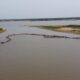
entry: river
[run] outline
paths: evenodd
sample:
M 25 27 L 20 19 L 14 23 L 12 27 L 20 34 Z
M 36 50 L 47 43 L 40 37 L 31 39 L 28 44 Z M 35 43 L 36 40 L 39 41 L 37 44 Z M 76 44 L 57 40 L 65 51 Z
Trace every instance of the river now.
M 0 80 L 80 80 L 80 40 L 72 39 L 68 39 L 60 38 L 62 39 L 56 38 L 44 38 L 41 36 L 25 35 L 22 35 L 18 36 L 13 36 L 11 41 L 5 44 L 0 44 Z M 28 33 L 44 34 L 51 35 L 64 35 L 68 36 L 73 37 L 77 36 L 80 37 L 80 35 L 78 35 L 67 33 L 57 32 L 45 30 L 40 29 L 36 28 L 29 27 L 29 26 L 36 25 L 55 25 L 76 24 L 80 24 L 80 21 L 75 21 L 76 20 L 72 21 L 36 21 L 22 21 L 14 22 L 16 21 L 6 22 L 0 22 L 0 26 L 1 26 L 7 29 L 7 31 L 3 33 L 0 34 L 0 42 L 3 41 L 7 40 L 6 39 L 5 37 L 10 34 Z

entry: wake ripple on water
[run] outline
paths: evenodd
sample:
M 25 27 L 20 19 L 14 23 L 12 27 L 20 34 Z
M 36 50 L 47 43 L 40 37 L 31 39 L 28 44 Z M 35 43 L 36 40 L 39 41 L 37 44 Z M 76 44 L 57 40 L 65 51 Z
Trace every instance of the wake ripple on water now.
M 9 42 L 13 39 L 10 37 L 21 35 L 31 35 L 38 36 L 42 36 L 44 38 L 59 38 L 72 39 L 80 39 L 80 37 L 71 37 L 65 36 L 53 35 L 40 34 L 30 33 L 21 33 L 19 34 L 12 34 L 8 35 L 4 38 L 6 38 L 6 41 L 4 41 L 0 42 L 0 44 L 4 44 Z

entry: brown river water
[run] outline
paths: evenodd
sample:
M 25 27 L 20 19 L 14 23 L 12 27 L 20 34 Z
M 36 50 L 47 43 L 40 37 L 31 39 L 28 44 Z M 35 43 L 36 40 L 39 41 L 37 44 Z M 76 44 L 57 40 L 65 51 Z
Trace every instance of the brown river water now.
M 0 44 L 0 80 L 80 80 L 80 40 L 73 39 L 57 38 L 45 38 L 41 36 L 25 35 L 21 35 L 19 36 L 13 36 L 11 41 L 5 44 Z M 6 36 L 12 34 L 29 33 L 39 34 L 54 35 L 66 36 L 73 37 L 80 37 L 80 35 L 78 35 L 67 33 L 56 32 L 52 31 L 44 30 L 36 28 L 29 27 L 29 26 L 34 25 L 54 25 L 71 24 L 80 24 L 80 21 L 57 21 L 53 21 L 47 22 L 49 21 L 36 22 L 20 21 L 18 22 L 0 22 L 0 26 L 7 28 L 7 31 L 3 33 L 0 34 L 0 42 L 5 41 L 6 41 Z

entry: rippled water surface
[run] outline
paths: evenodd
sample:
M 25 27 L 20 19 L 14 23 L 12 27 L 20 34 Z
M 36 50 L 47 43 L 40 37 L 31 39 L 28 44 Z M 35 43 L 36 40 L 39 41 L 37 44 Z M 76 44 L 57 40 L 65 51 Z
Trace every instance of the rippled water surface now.
M 23 35 L 21 36 L 16 36 L 12 37 L 12 41 L 5 44 L 0 44 L 0 80 L 80 80 L 80 40 L 68 39 L 62 39 L 54 38 L 56 39 L 50 38 L 44 38 L 39 36 Z M 56 32 L 52 31 L 44 30 L 36 28 L 32 28 L 28 26 L 33 25 L 51 25 L 49 24 L 54 25 L 58 24 L 60 25 L 64 24 L 62 23 L 66 24 L 80 24 L 80 21 L 77 21 L 74 23 L 74 21 L 68 22 L 70 21 L 65 21 L 61 22 L 0 22 L 0 26 L 7 28 L 7 31 L 3 33 L 0 34 L 0 42 L 3 41 L 5 41 L 5 36 L 9 35 L 7 34 L 22 33 L 32 33 L 47 34 L 51 35 L 55 34 L 59 35 L 74 36 L 78 36 L 80 37 L 79 35 L 77 35 L 65 33 Z

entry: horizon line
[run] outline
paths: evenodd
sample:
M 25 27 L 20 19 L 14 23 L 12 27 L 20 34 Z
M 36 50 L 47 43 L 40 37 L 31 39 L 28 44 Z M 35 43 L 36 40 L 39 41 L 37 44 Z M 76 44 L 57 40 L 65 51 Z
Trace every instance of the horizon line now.
M 3 19 L 0 19 L 0 21 L 4 21 L 15 20 L 68 20 L 75 19 L 73 20 L 77 19 L 75 20 L 80 20 L 80 17 L 58 17 L 54 18 L 10 18 L 12 19 L 9 18 L 5 19 L 7 18 Z

